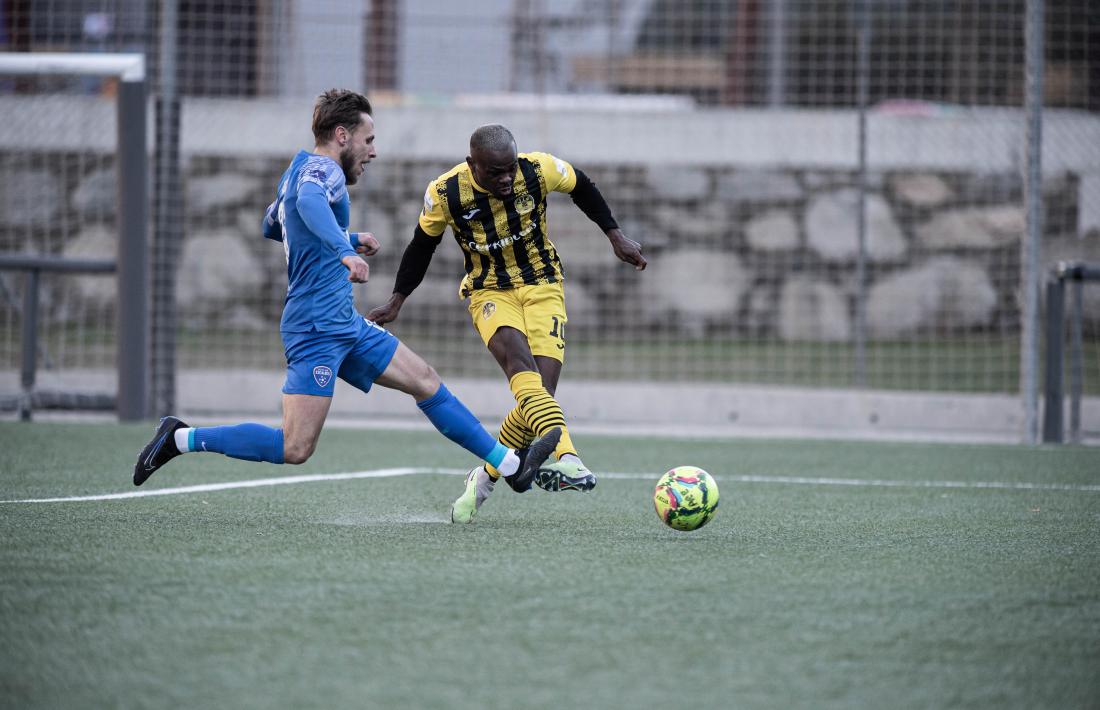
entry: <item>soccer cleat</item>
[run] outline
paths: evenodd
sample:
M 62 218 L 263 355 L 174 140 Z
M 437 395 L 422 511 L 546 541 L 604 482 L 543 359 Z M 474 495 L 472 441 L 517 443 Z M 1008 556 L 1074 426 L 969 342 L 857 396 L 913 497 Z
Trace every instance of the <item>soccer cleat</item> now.
M 493 490 L 495 482 L 488 474 L 483 465 L 470 470 L 465 479 L 465 489 L 462 495 L 453 502 L 451 509 L 451 522 L 466 524 L 471 523 L 477 512 Z
M 596 477 L 578 460 L 561 460 L 540 467 L 535 476 L 534 483 L 544 490 L 553 492 L 573 490 L 584 492 L 592 490 L 596 484 Z
M 177 429 L 188 426 L 176 417 L 167 416 L 162 418 L 151 441 L 145 446 L 138 456 L 134 469 L 133 481 L 135 486 L 140 486 L 158 469 L 180 453 L 175 444 L 174 433 Z
M 527 447 L 516 451 L 520 458 L 520 466 L 519 471 L 511 476 L 502 477 L 515 492 L 521 493 L 530 489 L 539 469 L 551 455 L 560 440 L 562 431 L 560 427 L 553 427 L 542 437 L 534 441 Z

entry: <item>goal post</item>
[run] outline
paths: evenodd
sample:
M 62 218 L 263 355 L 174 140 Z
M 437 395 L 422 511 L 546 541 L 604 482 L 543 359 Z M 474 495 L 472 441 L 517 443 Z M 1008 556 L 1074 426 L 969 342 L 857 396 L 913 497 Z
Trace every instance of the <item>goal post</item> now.
M 150 283 L 148 226 L 149 220 L 147 154 L 147 87 L 144 55 L 135 53 L 0 53 L 0 76 L 88 76 L 118 79 L 116 110 L 117 229 L 118 233 L 116 265 L 117 291 L 117 367 L 118 375 L 117 414 L 120 421 L 135 421 L 149 417 L 149 394 L 150 342 L 149 337 Z
M 1083 335 L 1085 314 L 1083 286 L 1085 282 L 1100 283 L 1100 263 L 1069 262 L 1061 261 L 1051 269 L 1046 282 L 1046 297 L 1045 328 L 1046 340 L 1042 435 L 1043 443 L 1060 444 L 1066 442 L 1080 444 L 1084 439 L 1082 428 L 1082 399 L 1084 387 L 1085 344 Z M 1064 408 L 1063 397 L 1065 389 L 1064 353 L 1065 327 L 1069 326 L 1069 371 L 1068 382 L 1070 394 L 1068 439 L 1064 430 Z M 1072 298 L 1068 315 L 1065 308 L 1067 286 Z

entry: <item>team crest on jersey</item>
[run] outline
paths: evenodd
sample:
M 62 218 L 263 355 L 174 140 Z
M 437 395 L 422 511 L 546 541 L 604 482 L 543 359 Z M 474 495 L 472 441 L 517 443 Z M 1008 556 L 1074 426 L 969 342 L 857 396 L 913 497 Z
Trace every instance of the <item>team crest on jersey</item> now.
M 322 365 L 318 365 L 313 370 L 313 376 L 315 380 L 320 387 L 326 387 L 331 380 L 333 374 L 331 368 Z
M 521 215 L 527 214 L 534 210 L 535 206 L 535 202 L 532 196 L 526 192 L 516 195 L 514 202 L 514 206 L 517 212 Z
M 482 308 L 482 316 L 483 320 L 487 320 L 493 316 L 496 310 L 496 306 L 494 302 L 490 301 L 484 304 Z

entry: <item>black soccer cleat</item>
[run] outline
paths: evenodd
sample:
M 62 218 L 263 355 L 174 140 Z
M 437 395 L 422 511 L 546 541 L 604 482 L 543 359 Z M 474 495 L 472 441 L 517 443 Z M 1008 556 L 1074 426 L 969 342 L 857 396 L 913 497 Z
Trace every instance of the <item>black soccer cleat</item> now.
M 182 454 L 175 445 L 174 434 L 177 429 L 187 427 L 186 423 L 175 417 L 167 416 L 162 418 L 151 441 L 147 444 L 139 454 L 134 469 L 133 481 L 135 486 L 140 486 L 157 470 L 173 458 Z
M 562 432 L 561 427 L 553 427 L 544 436 L 532 442 L 530 446 L 521 449 L 516 452 L 520 458 L 520 466 L 519 471 L 511 476 L 501 477 L 516 492 L 521 493 L 530 489 L 538 471 L 553 452 L 559 443 Z

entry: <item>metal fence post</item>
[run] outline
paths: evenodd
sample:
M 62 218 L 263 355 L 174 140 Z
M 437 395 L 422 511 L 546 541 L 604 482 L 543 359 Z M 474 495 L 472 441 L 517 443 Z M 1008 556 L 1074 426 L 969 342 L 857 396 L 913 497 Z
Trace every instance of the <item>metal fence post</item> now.
M 1081 418 L 1081 403 L 1083 387 L 1083 280 L 1080 267 L 1074 271 L 1070 286 L 1072 292 L 1070 326 L 1070 364 L 1069 381 L 1070 385 L 1069 442 L 1076 444 L 1082 443 Z
M 118 387 L 117 410 L 120 421 L 136 421 L 148 417 L 149 353 L 149 270 L 146 132 L 146 85 L 144 77 L 139 81 L 120 81 L 117 108 L 119 194 L 118 288 L 117 314 L 118 322 Z
M 30 421 L 32 417 L 32 399 L 36 376 L 37 356 L 37 329 L 39 293 L 39 280 L 40 272 L 36 270 L 27 271 L 24 287 L 24 295 L 22 319 L 22 351 L 21 374 L 22 397 L 20 399 L 19 412 L 21 421 Z
M 1042 441 L 1048 443 L 1061 443 L 1063 439 L 1063 379 L 1062 375 L 1063 355 L 1064 280 L 1059 272 L 1051 275 L 1046 287 L 1046 342 L 1045 365 L 1045 390 L 1044 399 Z
M 152 369 L 153 415 L 160 416 L 172 413 L 176 407 L 176 269 L 182 248 L 184 212 L 180 152 L 180 101 L 178 93 L 178 0 L 161 0 L 156 100 L 154 208 L 155 224 L 152 252 Z
M 858 144 L 857 163 L 859 187 L 857 224 L 856 289 L 854 336 L 854 381 L 856 386 L 862 387 L 867 385 L 866 346 L 867 299 L 868 295 L 867 276 L 867 232 L 868 150 L 867 107 L 869 96 L 869 87 L 871 27 L 871 15 L 870 0 L 861 0 L 857 3 L 858 21 L 857 74 L 858 132 Z
M 1027 443 L 1035 444 L 1039 442 L 1038 419 L 1039 304 L 1041 268 L 1040 264 L 1042 225 L 1042 183 L 1041 160 L 1044 57 L 1044 0 L 1028 0 L 1025 24 L 1026 64 L 1026 158 L 1025 181 L 1026 235 L 1021 245 L 1022 306 L 1021 311 L 1021 380 L 1020 384 L 1024 413 L 1024 438 Z

